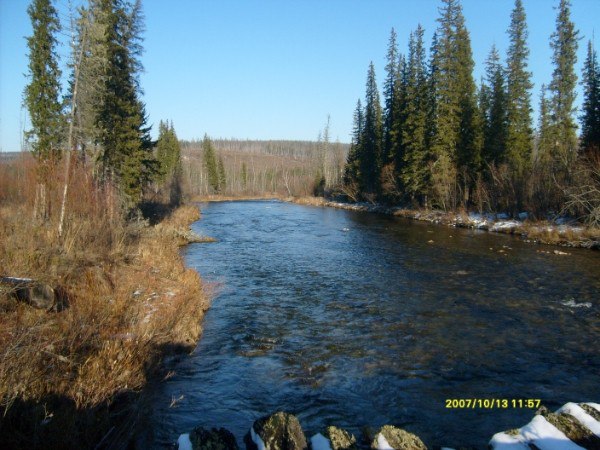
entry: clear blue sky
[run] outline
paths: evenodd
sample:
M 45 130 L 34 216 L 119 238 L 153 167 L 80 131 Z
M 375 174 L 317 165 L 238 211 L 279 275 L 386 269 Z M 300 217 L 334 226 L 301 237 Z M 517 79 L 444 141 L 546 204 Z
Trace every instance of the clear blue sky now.
M 329 114 L 331 118 L 331 137 L 344 142 L 349 141 L 356 99 L 363 97 L 367 69 L 370 61 L 374 62 L 380 88 L 384 77 L 385 55 L 391 27 L 399 34 L 400 51 L 405 52 L 409 33 L 420 23 L 425 27 L 428 47 L 438 16 L 440 0 L 144 0 L 146 23 L 143 85 L 147 109 L 155 134 L 159 119 L 173 120 L 179 137 L 185 139 L 201 138 L 206 133 L 213 137 L 263 139 L 316 139 Z M 0 151 L 20 150 L 20 129 L 26 118 L 21 106 L 27 68 L 27 51 L 24 37 L 31 34 L 31 26 L 26 11 L 29 0 L 0 0 Z M 506 33 L 514 0 L 462 0 L 464 13 L 471 36 L 478 82 L 491 45 L 495 43 L 504 56 L 508 43 Z M 541 84 L 549 82 L 552 70 L 549 38 L 554 29 L 557 0 L 524 0 L 530 36 L 530 69 L 534 74 L 533 103 L 536 111 Z M 587 40 L 592 36 L 595 23 L 600 23 L 600 0 L 572 0 L 572 18 L 581 34 L 578 67 L 578 75 L 584 58 Z M 62 21 L 68 26 L 68 0 L 57 0 Z M 65 64 L 68 57 L 68 46 L 64 44 L 59 50 Z M 72 0 L 73 5 L 80 4 L 83 0 Z M 68 42 L 68 30 L 63 39 Z

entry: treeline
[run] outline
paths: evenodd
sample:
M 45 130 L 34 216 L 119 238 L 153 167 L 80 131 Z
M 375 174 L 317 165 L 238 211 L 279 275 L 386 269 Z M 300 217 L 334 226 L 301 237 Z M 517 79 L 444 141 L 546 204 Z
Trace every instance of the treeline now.
M 586 216 L 591 222 L 600 223 L 600 75 L 596 53 L 590 40 L 581 80 L 585 97 L 581 114 L 581 135 L 578 140 L 575 101 L 577 77 L 575 67 L 579 34 L 570 18 L 570 0 L 559 0 L 555 31 L 550 38 L 553 68 L 552 81 L 541 89 L 540 117 L 537 129 L 532 125 L 531 73 L 528 69 L 529 50 L 526 14 L 521 0 L 515 0 L 507 32 L 510 42 L 504 63 L 497 49 L 493 46 L 485 63 L 485 75 L 478 86 L 473 77 L 474 64 L 469 35 L 459 0 L 443 0 L 437 27 L 427 52 L 423 29 L 420 25 L 409 35 L 408 55 L 399 54 L 396 33 L 392 30 L 387 53 L 382 105 L 380 99 L 373 63 L 369 65 L 364 102 L 358 101 L 354 114 L 353 136 L 344 176 L 344 191 L 350 199 L 404 203 L 414 206 L 448 209 L 464 208 L 515 213 L 524 210 L 541 215 L 550 211 L 571 213 Z
M 329 120 L 323 130 L 319 133 L 317 141 L 272 141 L 211 139 L 206 135 L 202 141 L 182 141 L 183 181 L 186 192 L 193 197 L 220 194 L 230 196 L 258 196 L 262 195 L 293 196 L 321 195 L 330 192 L 340 185 L 342 181 L 344 167 L 348 152 L 348 145 L 329 141 Z
M 24 98 L 31 120 L 31 129 L 26 133 L 27 143 L 37 162 L 37 183 L 34 215 L 43 221 L 48 219 L 52 210 L 52 195 L 47 195 L 47 189 L 54 190 L 59 181 L 64 184 L 61 206 L 59 232 L 62 228 L 67 201 L 70 178 L 75 166 L 84 168 L 84 173 L 93 178 L 98 194 L 114 207 L 130 215 L 135 214 L 144 197 L 145 192 L 167 189 L 171 198 L 176 194 L 173 183 L 180 173 L 177 162 L 179 147 L 172 124 L 161 124 L 159 142 L 152 142 L 140 84 L 143 21 L 141 0 L 90 0 L 71 17 L 71 56 L 68 65 L 70 72 L 67 86 L 61 86 L 61 72 L 56 50 L 61 26 L 57 12 L 51 0 L 33 0 L 28 9 L 34 33 L 27 40 L 29 51 L 29 82 L 25 89 Z M 65 158 L 65 169 L 61 170 L 58 163 Z

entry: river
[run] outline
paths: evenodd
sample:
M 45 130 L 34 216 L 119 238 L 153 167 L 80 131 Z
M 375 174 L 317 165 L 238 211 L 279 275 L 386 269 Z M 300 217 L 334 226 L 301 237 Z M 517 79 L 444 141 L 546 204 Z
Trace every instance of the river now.
M 153 399 L 151 423 L 154 446 L 160 449 L 197 425 L 223 427 L 233 432 L 240 445 L 253 420 L 280 409 L 297 414 L 308 437 L 333 424 L 359 434 L 364 427 L 394 424 L 419 435 L 427 445 L 472 446 L 484 449 L 494 432 L 522 426 L 532 418 L 534 408 L 446 409 L 446 399 L 539 399 L 552 410 L 569 401 L 600 401 L 600 252 L 565 248 L 569 255 L 554 255 L 555 247 L 535 246 L 510 236 L 419 223 L 383 215 L 306 206 L 273 201 L 202 203 L 202 219 L 192 226 L 196 232 L 216 238 L 218 243 L 189 245 L 183 252 L 188 266 L 197 269 L 215 296 L 204 320 L 204 333 L 194 353 L 177 364 L 174 375 L 161 385 Z

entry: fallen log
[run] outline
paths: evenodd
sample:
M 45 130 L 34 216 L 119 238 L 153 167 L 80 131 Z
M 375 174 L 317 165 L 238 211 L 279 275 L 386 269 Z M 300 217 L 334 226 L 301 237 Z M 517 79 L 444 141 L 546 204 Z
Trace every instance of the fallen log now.
M 6 277 L 0 277 L 0 286 L 4 287 L 3 291 L 5 291 L 9 296 L 14 298 L 19 301 L 26 303 L 33 307 L 40 309 L 51 310 L 65 309 L 62 306 L 59 308 L 61 302 L 57 302 L 57 296 L 55 290 L 50 285 L 28 278 Z

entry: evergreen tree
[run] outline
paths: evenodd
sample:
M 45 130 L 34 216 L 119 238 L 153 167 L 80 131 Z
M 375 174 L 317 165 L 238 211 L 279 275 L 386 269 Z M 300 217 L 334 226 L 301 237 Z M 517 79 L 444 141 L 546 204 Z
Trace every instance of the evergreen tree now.
M 397 179 L 397 184 L 398 190 L 402 191 L 402 172 L 404 165 L 404 155 L 405 153 L 403 135 L 407 111 L 408 70 L 408 66 L 405 55 L 400 54 L 398 60 L 398 76 L 396 77 L 395 100 L 393 107 L 394 109 L 394 120 L 392 124 L 391 138 L 392 142 L 391 154 L 393 155 L 394 168 Z
M 536 156 L 535 160 L 538 167 L 543 165 L 550 166 L 551 162 L 552 139 L 550 109 L 551 109 L 550 102 L 546 95 L 547 91 L 547 87 L 542 85 L 540 94 L 539 113 L 537 132 L 536 149 Z
M 377 87 L 374 66 L 371 62 L 369 67 L 366 86 L 366 90 L 364 120 L 364 128 L 362 132 L 359 158 L 360 176 L 360 189 L 363 194 L 372 195 L 377 195 L 379 192 L 379 178 L 381 173 L 383 128 L 382 119 L 382 110 L 380 105 L 379 94 Z
M 157 175 L 159 167 L 152 154 L 152 144 L 146 124 L 145 108 L 139 97 L 139 89 L 138 72 L 140 68 L 138 57 L 140 50 L 140 36 L 141 24 L 140 2 L 136 2 L 131 10 L 119 0 L 100 0 L 101 20 L 105 20 L 103 44 L 107 63 L 104 70 L 96 114 L 96 124 L 101 151 L 97 157 L 103 179 L 115 181 L 124 195 L 124 199 L 128 207 L 135 206 L 141 199 L 143 187 Z
M 219 192 L 223 192 L 226 188 L 226 177 L 224 165 L 221 155 L 218 159 L 218 190 Z
M 423 37 L 424 31 L 420 24 L 415 32 L 410 34 L 407 73 L 405 111 L 405 119 L 402 131 L 403 164 L 401 172 L 404 189 L 411 199 L 426 205 L 429 182 L 429 149 L 427 145 L 427 125 L 429 108 L 427 68 Z
M 575 159 L 577 147 L 576 124 L 574 116 L 577 78 L 574 69 L 577 60 L 578 32 L 570 18 L 570 0 L 560 0 L 556 22 L 556 31 L 552 34 L 550 44 L 553 51 L 553 58 L 554 69 L 549 89 L 551 96 L 550 100 L 551 114 L 551 132 L 554 144 L 551 150 L 556 165 L 555 169 L 565 173 L 569 172 Z
M 46 186 L 49 180 L 50 167 L 58 162 L 61 156 L 61 147 L 64 137 L 64 117 L 60 100 L 60 79 L 61 73 L 58 66 L 58 56 L 56 52 L 57 41 L 56 35 L 60 30 L 60 24 L 57 13 L 50 0 L 33 0 L 27 10 L 32 24 L 33 32 L 32 36 L 27 38 L 27 43 L 29 50 L 29 84 L 25 87 L 24 100 L 29 112 L 32 129 L 26 133 L 26 137 L 32 148 L 32 152 L 38 163 L 37 168 L 38 184 L 36 190 L 36 200 L 34 210 L 34 216 L 39 219 L 45 220 L 49 213 L 49 200 L 46 195 Z
M 359 158 L 361 154 L 361 141 L 364 125 L 364 117 L 362 105 L 359 98 L 353 116 L 353 130 L 350 147 L 344 171 L 344 183 L 347 187 L 358 186 L 360 175 Z
M 242 189 L 245 190 L 247 189 L 247 183 L 248 179 L 247 166 L 245 162 L 242 163 L 241 173 L 241 177 Z
M 209 137 L 205 135 L 202 143 L 204 163 L 205 167 L 207 171 L 208 181 L 209 186 L 216 192 L 220 191 L 219 190 L 219 172 L 216 154 L 215 150 Z
M 393 125 L 396 119 L 395 114 L 396 93 L 398 74 L 398 58 L 397 35 L 393 27 L 392 29 L 389 42 L 387 55 L 386 59 L 387 63 L 385 67 L 386 73 L 386 77 L 383 89 L 385 106 L 384 107 L 384 116 L 383 131 L 384 135 L 383 152 L 383 164 L 391 163 L 394 159 L 392 148 L 393 144 Z
M 600 157 L 600 67 L 598 63 L 597 55 L 591 40 L 588 41 L 587 56 L 584 64 L 582 82 L 584 90 L 584 99 L 582 107 L 581 124 L 581 149 L 584 154 L 591 157 Z
M 522 0 L 515 0 L 515 5 L 511 15 L 511 21 L 508 33 L 510 41 L 507 60 L 507 87 L 507 140 L 508 160 L 517 178 L 520 179 L 525 176 L 531 167 L 531 159 L 533 144 L 533 132 L 531 122 L 532 109 L 531 104 L 531 73 L 527 70 L 529 53 L 527 45 L 528 34 L 525 11 L 522 4 Z
M 435 136 L 433 140 L 434 166 L 433 181 L 435 189 L 438 193 L 438 202 L 448 205 L 457 198 L 440 198 L 441 194 L 453 197 L 454 173 L 458 176 L 457 181 L 463 192 L 463 201 L 467 202 L 480 166 L 481 134 L 476 97 L 476 88 L 472 73 L 474 68 L 469 35 L 465 25 L 461 6 L 458 0 L 443 0 L 444 5 L 441 9 L 441 16 L 438 20 L 439 24 L 434 64 L 436 68 L 435 81 L 436 97 Z M 451 170 L 450 164 L 455 166 L 455 170 Z
M 164 181 L 171 177 L 179 167 L 181 163 L 180 159 L 181 150 L 172 121 L 171 123 L 160 121 L 159 126 L 159 134 L 156 146 L 156 158 L 160 166 L 160 179 Z
M 486 85 L 483 90 L 484 99 L 482 107 L 487 109 L 481 112 L 485 121 L 483 125 L 484 139 L 482 154 L 482 161 L 489 165 L 493 164 L 498 165 L 506 162 L 508 124 L 507 121 L 507 104 L 505 86 L 504 70 L 501 64 L 499 53 L 494 45 L 486 62 Z

